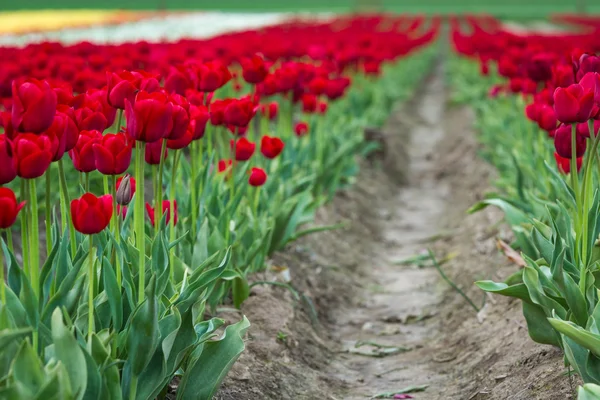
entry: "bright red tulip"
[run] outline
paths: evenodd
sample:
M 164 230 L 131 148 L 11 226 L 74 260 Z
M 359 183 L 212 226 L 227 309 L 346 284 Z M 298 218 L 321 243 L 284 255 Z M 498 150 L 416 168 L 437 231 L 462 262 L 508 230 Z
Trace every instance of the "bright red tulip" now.
M 267 175 L 265 171 L 263 169 L 259 168 L 252 168 L 251 171 L 249 178 L 249 181 L 248 181 L 251 186 L 258 187 L 264 185 L 267 179 Z
M 166 224 L 168 225 L 170 221 L 171 217 L 170 208 L 171 204 L 169 200 L 163 200 L 162 207 L 163 215 L 166 215 Z M 155 209 L 148 203 L 146 203 L 146 210 L 152 226 L 155 226 Z M 174 219 L 174 224 L 176 225 L 178 221 L 178 217 L 177 202 L 175 199 L 173 203 Z
M 261 115 L 266 117 L 270 120 L 275 120 L 277 117 L 279 109 L 279 104 L 274 101 L 267 104 L 261 104 L 259 108 Z
M 119 73 L 113 73 L 107 72 L 107 83 L 108 87 L 107 94 L 107 100 L 110 105 L 118 109 L 125 110 L 125 101 L 126 99 L 133 103 L 137 91 L 139 91 L 140 79 L 136 77 L 129 71 L 123 71 Z
M 239 127 L 246 127 L 250 122 L 254 116 L 256 111 L 256 107 L 253 101 L 247 98 L 243 98 L 245 99 L 233 100 L 227 105 L 224 110 L 224 123 L 228 125 Z
M 555 151 L 554 155 L 557 166 L 560 172 L 564 174 L 569 174 L 571 169 L 571 162 L 570 158 L 566 158 L 562 157 L 557 153 Z M 579 157 L 576 162 L 577 164 L 577 168 L 578 172 L 579 172 L 582 166 L 583 158 L 584 157 Z
M 221 173 L 225 172 L 230 169 L 233 164 L 233 162 L 230 158 L 230 160 L 219 160 L 218 165 L 218 172 Z
M 196 140 L 200 139 L 204 136 L 207 123 L 210 119 L 210 115 L 207 108 L 201 105 L 202 106 L 190 106 L 190 131 L 192 135 L 192 140 Z
M 161 158 L 161 153 L 163 142 L 166 139 L 162 139 L 156 142 L 148 143 L 145 148 L 145 161 L 150 165 L 156 165 L 160 164 Z M 163 154 L 162 152 L 162 158 L 165 160 L 168 154 L 168 150 L 166 148 Z
M 188 128 L 190 123 L 190 119 L 189 110 L 190 106 L 186 99 L 182 96 L 176 94 L 171 96 L 172 112 L 172 116 L 173 120 L 172 127 L 171 131 L 167 133 L 167 138 L 171 140 L 175 140 L 179 139 L 184 136 Z
M 232 149 L 235 149 L 235 161 L 245 161 L 249 160 L 252 156 L 254 152 L 256 147 L 255 143 L 249 141 L 244 137 L 237 140 L 231 139 L 230 144 Z
M 302 95 L 301 99 L 303 111 L 307 113 L 312 113 L 316 111 L 317 107 L 317 99 L 315 95 L 310 93 L 306 93 Z
M 304 122 L 299 122 L 295 124 L 294 129 L 294 133 L 299 137 L 306 135 L 309 131 L 309 127 L 308 123 Z
M 210 120 L 212 125 L 217 126 L 225 124 L 225 110 L 228 105 L 234 101 L 234 99 L 224 99 L 222 100 L 216 100 L 210 104 L 209 110 L 210 112 Z
M 87 131 L 85 130 L 80 132 L 77 144 L 69 153 L 69 155 L 73 161 L 74 168 L 81 172 L 91 172 L 96 170 L 96 160 L 94 148 L 94 145 L 102 144 L 103 136 L 98 130 Z
M 585 122 L 591 118 L 594 105 L 594 92 L 591 90 L 585 90 L 580 84 L 574 84 L 566 88 L 557 88 L 554 93 L 554 107 L 557 118 L 560 122 L 567 123 Z
M 90 235 L 99 233 L 106 228 L 109 224 L 113 214 L 113 198 L 109 194 L 97 197 L 91 193 L 85 193 L 81 198 L 72 200 L 71 205 L 71 216 L 74 227 L 79 233 Z
M 271 137 L 266 135 L 261 138 L 261 151 L 263 155 L 267 158 L 272 159 L 278 156 L 282 152 L 284 147 L 284 142 L 280 138 L 276 137 Z
M 155 142 L 168 135 L 171 131 L 173 126 L 172 105 L 165 94 L 159 92 L 149 93 L 141 90 L 136 96 L 134 104 L 125 99 L 126 107 L 127 130 L 129 135 L 136 140 L 149 143 Z
M 17 175 L 17 160 L 14 154 L 12 142 L 10 140 L 5 134 L 0 134 L 0 186 L 8 183 L 15 179 Z
M 102 137 L 99 143 L 92 145 L 95 158 L 96 167 L 99 172 L 105 175 L 119 175 L 126 172 L 131 162 L 133 142 L 124 134 L 120 133 L 116 134 L 107 134 Z
M 167 140 L 167 148 L 173 150 L 178 150 L 183 149 L 189 146 L 190 144 L 194 139 L 193 134 L 192 127 L 190 126 L 184 135 L 180 138 L 176 140 L 170 140 L 172 139 Z
M 556 129 L 557 124 L 557 120 L 555 112 L 552 106 L 544 104 L 539 109 L 539 113 L 537 121 L 540 128 L 549 132 L 550 131 Z
M 555 132 L 554 137 L 554 141 L 556 152 L 560 156 L 564 158 L 571 159 L 572 157 L 572 129 L 571 125 L 561 125 Z M 576 158 L 582 157 L 585 153 L 587 145 L 587 141 L 585 137 L 576 134 Z
M 245 58 L 241 60 L 241 64 L 243 71 L 242 75 L 245 81 L 252 84 L 256 84 L 260 83 L 265 80 L 265 79 L 268 74 L 268 69 L 264 60 L 260 55 L 256 54 L 249 58 Z
M 204 92 L 213 92 L 225 85 L 232 77 L 231 73 L 225 65 L 217 61 L 213 61 L 201 64 L 196 67 L 196 74 L 197 90 Z
M 20 132 L 25 132 L 40 133 L 48 129 L 52 123 L 56 112 L 57 102 L 57 95 L 46 81 L 40 81 L 36 79 L 29 79 L 19 84 L 14 80 L 12 86 L 12 97 L 13 101 L 12 112 L 12 123 L 15 129 Z
M 76 119 L 75 112 L 73 108 L 67 105 L 59 104 L 57 107 L 57 112 L 55 118 L 60 117 L 64 118 L 63 123 L 65 126 L 65 152 L 72 150 L 75 146 L 77 142 L 79 135 L 79 130 L 76 123 Z
M 24 206 L 25 202 L 18 203 L 15 195 L 13 191 L 8 188 L 0 187 L 0 229 L 7 229 L 11 227 L 15 222 L 18 215 L 20 211 Z
M 51 140 L 45 135 L 38 135 L 30 133 L 17 134 L 13 142 L 13 153 L 17 161 L 17 175 L 22 178 L 27 179 L 33 179 L 42 176 L 46 171 L 52 161 L 53 153 Z

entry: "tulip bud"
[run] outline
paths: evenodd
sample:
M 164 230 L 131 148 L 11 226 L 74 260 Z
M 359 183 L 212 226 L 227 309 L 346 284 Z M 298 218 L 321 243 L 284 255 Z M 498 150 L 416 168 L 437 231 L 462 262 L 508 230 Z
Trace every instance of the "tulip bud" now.
M 116 203 L 122 206 L 127 206 L 131 202 L 133 195 L 131 180 L 131 176 L 129 174 L 125 174 L 118 185 L 116 193 Z

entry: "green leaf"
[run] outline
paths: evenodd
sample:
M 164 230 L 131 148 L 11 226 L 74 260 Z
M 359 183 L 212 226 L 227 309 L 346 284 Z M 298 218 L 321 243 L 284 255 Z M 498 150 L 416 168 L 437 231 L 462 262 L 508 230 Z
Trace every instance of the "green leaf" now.
M 558 335 L 549 323 L 546 315 L 542 308 L 534 304 L 523 302 L 522 304 L 523 312 L 527 325 L 529 334 L 532 340 L 538 343 L 560 346 L 561 342 Z
M 113 327 L 116 331 L 120 331 L 123 323 L 123 313 L 122 294 L 117 282 L 115 273 L 112 266 L 106 257 L 103 257 L 102 262 L 102 272 L 104 288 L 107 297 L 111 312 Z
M 42 364 L 36 353 L 30 344 L 28 340 L 24 340 L 11 367 L 11 372 L 12 378 L 21 393 L 27 394 L 27 398 L 33 398 L 34 396 L 42 386 L 45 380 L 45 378 Z
M 600 386 L 593 384 L 589 383 L 583 385 L 578 388 L 578 400 L 600 400 Z
M 596 356 L 600 355 L 600 335 L 594 334 L 571 322 L 556 318 L 547 318 L 553 328 L 571 339 L 576 343 L 591 351 Z
M 239 276 L 233 280 L 232 288 L 233 302 L 235 307 L 239 309 L 244 301 L 248 298 L 250 293 L 247 278 L 239 274 Z
M 245 316 L 242 321 L 227 327 L 223 336 L 220 340 L 206 342 L 203 350 L 199 357 L 186 369 L 179 386 L 177 396 L 177 400 L 210 400 L 216 392 L 226 375 L 245 347 L 243 337 L 250 326 L 249 322 Z
M 484 281 L 478 281 L 474 283 L 481 289 L 488 292 L 499 294 L 504 296 L 518 298 L 522 300 L 527 302 L 531 302 L 528 290 L 525 284 L 521 283 L 514 285 L 510 286 L 505 283 L 498 283 L 491 281 L 488 280 Z
M 19 339 L 25 338 L 25 337 L 29 336 L 32 331 L 32 328 L 21 328 L 17 329 L 6 329 L 0 330 L 0 349 L 4 349 L 11 343 Z

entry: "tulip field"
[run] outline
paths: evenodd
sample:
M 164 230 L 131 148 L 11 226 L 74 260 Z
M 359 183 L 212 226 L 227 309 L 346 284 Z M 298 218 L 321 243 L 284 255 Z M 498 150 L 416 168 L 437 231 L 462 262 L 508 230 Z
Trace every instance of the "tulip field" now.
M 334 14 L 268 14 L 184 13 L 116 18 L 108 12 L 101 20 L 114 25 L 79 26 L 71 21 L 62 29 L 8 32 L 0 40 L 0 399 L 31 400 L 274 399 L 600 399 L 600 17 L 555 14 L 544 33 L 525 27 L 517 31 L 490 15 Z

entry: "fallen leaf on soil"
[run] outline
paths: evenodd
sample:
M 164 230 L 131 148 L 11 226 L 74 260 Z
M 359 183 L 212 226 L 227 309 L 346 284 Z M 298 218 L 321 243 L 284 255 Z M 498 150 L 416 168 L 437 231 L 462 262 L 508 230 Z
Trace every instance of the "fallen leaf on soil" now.
M 497 246 L 500 251 L 502 251 L 507 258 L 521 268 L 525 267 L 527 265 L 525 261 L 521 256 L 520 253 L 515 250 L 508 244 L 501 239 L 497 239 Z
M 408 347 L 398 346 L 385 345 L 370 341 L 357 341 L 354 346 L 347 350 L 349 353 L 373 357 L 383 357 L 409 351 L 412 349 Z M 369 349 L 364 349 L 365 346 L 369 346 Z
M 420 385 L 418 386 L 410 386 L 400 390 L 389 392 L 381 393 L 373 396 L 369 399 L 383 399 L 398 398 L 397 395 L 403 395 L 411 393 L 422 392 L 427 389 L 429 385 Z

